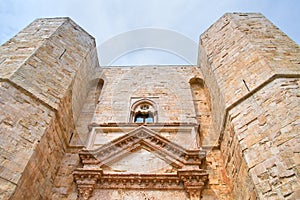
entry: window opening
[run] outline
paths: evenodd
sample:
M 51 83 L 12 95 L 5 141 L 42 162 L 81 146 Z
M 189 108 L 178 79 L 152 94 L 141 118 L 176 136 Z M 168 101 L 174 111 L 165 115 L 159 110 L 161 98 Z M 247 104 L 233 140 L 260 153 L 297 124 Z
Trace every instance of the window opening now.
M 157 114 L 156 110 L 152 101 L 146 100 L 142 100 L 137 102 L 132 106 L 131 115 L 131 121 L 135 123 L 153 123 L 156 121 L 155 118 Z

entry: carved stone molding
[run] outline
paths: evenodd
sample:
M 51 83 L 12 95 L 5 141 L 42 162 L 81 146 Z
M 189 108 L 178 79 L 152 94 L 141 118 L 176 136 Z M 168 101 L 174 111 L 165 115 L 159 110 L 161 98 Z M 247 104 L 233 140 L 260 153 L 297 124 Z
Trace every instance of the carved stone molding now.
M 178 170 L 178 172 L 177 172 L 180 179 L 182 180 L 186 191 L 189 195 L 191 200 L 199 200 L 201 196 L 201 192 L 204 186 L 208 179 L 208 175 L 206 171 L 201 169 L 197 170 Z
M 99 186 L 97 187 L 104 189 L 157 189 L 182 190 L 183 188 L 183 184 L 182 182 L 177 175 L 178 174 L 105 174 L 101 177 Z
M 185 190 L 189 195 L 191 199 L 200 199 L 201 192 L 207 180 L 208 176 L 205 170 L 178 170 L 177 175 L 176 173 L 170 174 L 164 173 L 166 174 L 116 174 L 104 173 L 100 168 L 99 170 L 93 169 L 77 168 L 73 174 L 74 178 L 77 185 L 80 196 L 84 199 L 88 199 L 92 194 L 94 189 L 155 189 L 162 190 L 166 189 L 171 190 Z
M 82 199 L 87 199 L 91 197 L 94 189 L 121 189 L 164 190 L 185 190 L 189 195 L 191 200 L 200 199 L 203 188 L 208 178 L 208 173 L 203 169 L 206 155 L 205 151 L 199 149 L 195 150 L 188 150 L 170 141 L 151 130 L 146 127 L 141 126 L 127 134 L 116 139 L 104 145 L 97 149 L 91 150 L 83 149 L 79 154 L 83 168 L 77 168 L 73 173 L 74 179 L 77 185 L 79 194 Z M 123 157 L 130 152 L 139 148 L 144 148 L 160 157 L 176 170 L 171 173 L 161 173 L 157 174 L 153 173 L 138 173 L 108 172 L 103 171 L 106 164 Z
M 141 146 L 145 146 L 158 154 L 165 156 L 171 159 L 169 162 L 177 163 L 181 167 L 185 165 L 201 165 L 202 161 L 205 157 L 205 152 L 199 149 L 195 150 L 188 150 L 172 142 L 157 134 L 153 131 L 144 126 L 141 126 L 133 131 L 110 142 L 97 149 L 93 150 L 82 150 L 80 153 L 80 158 L 82 159 L 82 163 L 86 164 L 90 163 L 97 164 L 103 165 L 119 157 L 121 157 L 125 154 Z
M 100 168 L 99 170 L 95 169 L 90 169 L 78 168 L 73 172 L 73 176 L 75 181 L 76 182 L 80 198 L 83 199 L 87 199 L 91 196 L 96 185 L 98 180 L 100 180 L 100 178 L 103 173 L 103 172 Z

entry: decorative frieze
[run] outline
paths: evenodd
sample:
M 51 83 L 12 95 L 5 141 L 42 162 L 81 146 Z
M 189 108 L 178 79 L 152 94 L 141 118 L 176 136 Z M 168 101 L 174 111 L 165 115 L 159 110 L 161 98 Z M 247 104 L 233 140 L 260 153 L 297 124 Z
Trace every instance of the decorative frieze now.
M 164 174 L 120 174 L 104 173 L 102 169 L 91 169 L 79 168 L 74 171 L 73 175 L 78 188 L 79 196 L 84 199 L 88 199 L 92 194 L 94 189 L 138 189 L 161 190 L 185 190 L 189 195 L 191 199 L 200 198 L 201 192 L 208 178 L 208 175 L 205 170 L 180 170 L 176 173 Z
M 201 192 L 208 178 L 208 173 L 203 169 L 206 153 L 200 149 L 192 150 L 187 150 L 179 145 L 168 140 L 146 127 L 142 126 L 108 143 L 97 149 L 92 150 L 84 149 L 79 154 L 83 167 L 75 170 L 73 174 L 78 190 L 80 197 L 87 200 L 92 194 L 94 189 L 121 189 L 166 190 L 185 190 L 189 195 L 191 199 L 200 199 Z M 124 157 L 129 153 L 139 148 L 143 148 L 157 155 L 176 170 L 169 173 L 130 173 L 105 171 L 107 164 Z

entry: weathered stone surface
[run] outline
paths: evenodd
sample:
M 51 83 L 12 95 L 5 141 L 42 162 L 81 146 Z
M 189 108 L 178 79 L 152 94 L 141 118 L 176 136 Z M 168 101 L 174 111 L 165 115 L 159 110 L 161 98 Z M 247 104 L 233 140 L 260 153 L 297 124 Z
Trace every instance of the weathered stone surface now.
M 296 149 L 299 145 L 299 125 L 300 119 L 299 110 L 300 100 L 299 96 L 300 56 L 300 47 L 260 14 L 253 14 L 237 13 L 235 14 L 226 14 L 204 33 L 200 36 L 200 45 L 199 64 L 205 81 L 212 95 L 212 113 L 217 135 L 221 134 L 220 142 L 227 172 L 233 182 L 233 199 L 247 199 L 256 197 L 246 192 L 255 189 L 257 198 L 264 199 L 288 199 L 292 197 L 300 184 L 297 174 L 299 153 Z M 248 188 L 242 191 L 240 186 L 243 182 L 243 188 Z M 288 187 L 293 189 L 283 189 Z
M 237 13 L 235 14 L 226 14 L 205 32 L 200 36 L 199 58 L 199 66 L 204 76 L 205 81 L 212 96 L 212 108 L 215 126 L 219 132 L 222 127 L 224 119 L 225 109 L 230 108 L 244 98 L 249 95 L 249 92 L 259 89 L 262 85 L 278 76 L 294 76 L 299 73 L 299 60 L 300 50 L 299 46 L 283 33 L 269 21 L 265 19 L 263 15 L 259 14 L 253 14 Z
M 210 199 L 300 199 L 300 158 L 299 154 L 300 130 L 300 85 L 300 47 L 260 14 L 250 13 L 226 14 L 200 36 L 199 66 L 163 66 L 99 67 L 94 39 L 71 20 L 67 18 L 37 19 L 0 48 L 0 199 L 6 199 L 185 199 L 189 200 Z
M 195 67 L 191 66 L 140 66 L 138 67 L 119 67 L 103 68 L 103 73 L 101 78 L 104 80 L 104 86 L 102 90 L 102 94 L 99 100 L 102 103 L 97 105 L 93 121 L 96 123 L 99 122 L 118 122 L 129 122 L 130 109 L 129 109 L 135 99 L 146 98 L 154 99 L 158 106 L 158 111 L 160 114 L 158 122 L 187 122 L 196 123 L 195 116 L 195 112 L 191 95 L 191 90 L 189 84 L 189 80 L 196 76 L 200 76 Z M 129 108 L 124 112 L 124 107 Z
M 141 191 L 135 190 L 137 191 L 131 190 L 100 190 L 90 199 L 93 200 L 97 200 L 100 195 L 103 199 L 117 199 L 132 200 L 151 199 L 151 200 L 166 199 L 182 200 L 188 198 L 186 194 L 184 192 L 180 191 Z
M 39 19 L 35 21 L 13 38 L 0 47 L 2 61 L 0 70 L 1 112 L 0 128 L 1 136 L 1 186 L 5 192 L 1 193 L 4 199 L 46 199 L 50 195 L 56 173 L 67 148 L 70 135 L 74 130 L 72 98 L 72 92 L 76 94 L 76 89 L 72 89 L 77 74 L 83 75 L 79 71 L 90 71 L 99 64 L 95 55 L 95 44 L 93 38 L 80 28 L 68 18 L 56 18 L 54 19 Z M 88 87 L 86 80 L 81 86 Z M 82 96 L 87 95 L 82 92 Z

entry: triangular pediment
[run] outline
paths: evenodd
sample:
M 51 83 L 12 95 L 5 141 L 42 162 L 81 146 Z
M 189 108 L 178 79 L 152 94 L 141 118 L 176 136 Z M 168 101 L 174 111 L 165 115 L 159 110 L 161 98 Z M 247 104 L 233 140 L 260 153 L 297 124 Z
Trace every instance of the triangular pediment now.
M 134 130 L 120 137 L 113 140 L 97 149 L 90 150 L 86 149 L 78 152 L 81 159 L 82 167 L 75 170 L 73 175 L 80 193 L 89 196 L 94 189 L 118 189 L 122 188 L 126 189 L 143 190 L 171 190 L 185 190 L 193 196 L 197 193 L 199 197 L 201 191 L 207 180 L 208 175 L 206 171 L 202 169 L 205 158 L 205 152 L 201 150 L 188 150 L 173 142 L 168 140 L 145 126 L 140 126 Z
M 200 150 L 187 150 L 175 143 L 170 141 L 156 133 L 155 131 L 151 130 L 145 126 L 141 126 L 125 135 L 118 138 L 104 145 L 97 149 L 93 150 L 85 150 L 80 153 L 81 157 L 83 160 L 88 154 L 93 156 L 98 162 L 100 166 L 109 164 L 121 159 L 129 153 L 142 148 L 156 155 L 161 159 L 173 166 L 179 168 L 187 164 L 200 165 L 203 157 L 205 157 L 205 153 Z
M 118 159 L 106 164 L 107 165 L 100 167 L 107 173 L 137 173 L 141 174 L 156 173 L 171 173 L 176 171 L 177 169 L 176 167 L 172 166 L 157 154 L 154 152 L 148 149 L 141 146 L 141 148 L 138 148 L 128 153 L 122 157 L 119 157 Z

